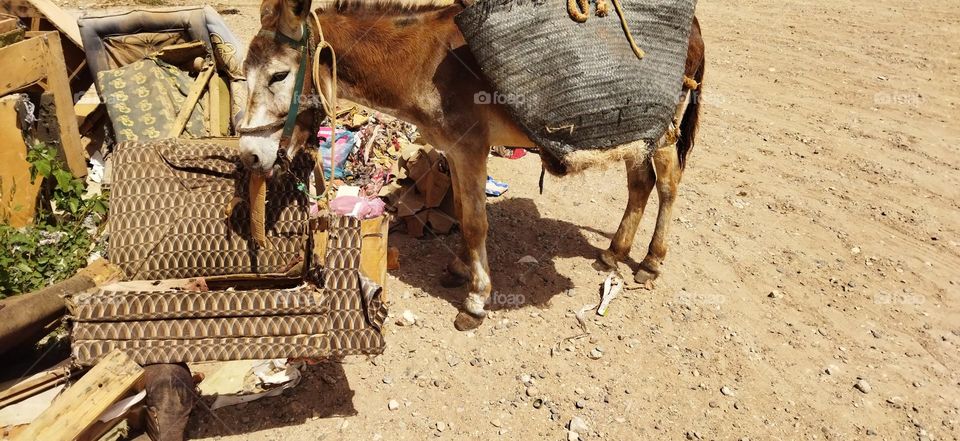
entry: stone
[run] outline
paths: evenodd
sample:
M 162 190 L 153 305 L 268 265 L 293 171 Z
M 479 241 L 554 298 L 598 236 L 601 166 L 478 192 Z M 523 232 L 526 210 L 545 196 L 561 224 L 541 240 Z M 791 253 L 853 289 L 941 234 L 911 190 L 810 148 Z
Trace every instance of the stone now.
M 731 388 L 727 386 L 723 386 L 720 390 L 721 393 L 726 396 L 733 396 L 734 392 Z
M 861 378 L 855 383 L 854 388 L 865 394 L 867 394 L 871 392 L 872 388 L 870 384 L 866 380 Z
M 399 326 L 412 326 L 416 324 L 418 319 L 416 315 L 412 311 L 408 310 L 404 310 L 400 317 L 394 322 Z
M 396 400 L 390 399 L 392 400 L 389 400 L 387 405 L 389 410 L 394 411 L 399 409 L 400 405 Z
M 537 387 L 535 386 L 530 386 L 528 387 L 527 387 L 525 392 L 528 397 L 535 397 L 539 395 L 539 391 Z
M 567 428 L 571 431 L 579 433 L 589 433 L 590 429 L 588 425 L 584 419 L 578 416 L 574 416 L 568 423 Z
M 598 347 L 595 347 L 589 354 L 589 358 L 596 360 L 601 358 L 603 356 L 603 352 L 602 348 Z
M 436 423 L 436 428 L 438 432 L 443 432 L 447 427 L 446 423 L 445 423 L 441 421 Z

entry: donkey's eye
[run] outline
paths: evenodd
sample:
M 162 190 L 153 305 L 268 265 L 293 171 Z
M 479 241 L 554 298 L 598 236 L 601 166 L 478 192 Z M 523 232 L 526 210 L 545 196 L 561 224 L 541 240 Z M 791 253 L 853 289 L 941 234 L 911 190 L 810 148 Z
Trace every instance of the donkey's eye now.
M 270 79 L 270 83 L 271 85 L 282 81 L 289 75 L 289 71 L 280 71 L 282 72 L 277 72 L 272 75 Z

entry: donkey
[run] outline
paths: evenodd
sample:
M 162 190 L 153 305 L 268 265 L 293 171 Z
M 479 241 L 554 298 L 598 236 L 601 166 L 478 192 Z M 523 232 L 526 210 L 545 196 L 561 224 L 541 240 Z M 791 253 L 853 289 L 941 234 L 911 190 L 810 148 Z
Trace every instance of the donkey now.
M 288 116 L 302 52 L 288 43 L 302 40 L 306 30 L 315 46 L 321 34 L 336 53 L 337 84 L 331 84 L 331 56 L 321 51 L 320 83 L 316 89 L 329 95 L 337 87 L 338 95 L 417 124 L 426 140 L 446 154 L 451 168 L 456 212 L 461 223 L 462 243 L 460 254 L 452 259 L 441 282 L 447 288 L 469 283 L 469 292 L 453 324 L 460 331 L 478 328 L 486 315 L 484 307 L 491 291 L 486 245 L 488 225 L 484 189 L 489 148 L 493 145 L 535 147 L 502 106 L 476 102 L 477 93 L 493 93 L 493 88 L 482 75 L 453 19 L 464 6 L 444 0 L 412 0 L 431 3 L 410 4 L 408 0 L 330 0 L 314 12 L 310 0 L 264 0 L 261 6 L 261 30 L 252 41 L 244 67 L 249 89 L 248 104 L 239 125 L 241 157 L 246 166 L 270 173 L 278 162 L 278 145 L 281 141 L 280 125 Z M 695 19 L 689 45 L 684 85 L 677 89 L 680 100 L 674 124 L 649 158 L 640 142 L 617 147 L 608 159 L 622 160 L 626 165 L 629 196 L 626 210 L 609 248 L 599 255 L 599 263 L 613 267 L 628 256 L 649 195 L 655 187 L 660 198 L 656 227 L 647 253 L 634 277 L 639 283 L 656 279 L 667 250 L 666 236 L 679 181 L 697 132 L 705 57 L 699 25 Z M 290 155 L 314 139 L 316 108 L 301 106 L 295 128 L 289 138 Z M 556 175 L 574 173 L 603 160 L 595 157 L 563 164 L 541 153 L 544 168 Z

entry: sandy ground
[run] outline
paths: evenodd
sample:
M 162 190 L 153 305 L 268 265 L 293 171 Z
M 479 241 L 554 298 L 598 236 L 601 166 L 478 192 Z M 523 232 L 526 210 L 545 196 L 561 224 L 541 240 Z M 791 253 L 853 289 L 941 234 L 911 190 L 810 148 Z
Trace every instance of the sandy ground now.
M 390 242 L 401 249 L 402 265 L 388 281 L 392 315 L 409 309 L 420 318 L 415 326 L 389 325 L 384 356 L 310 367 L 302 384 L 284 396 L 211 412 L 197 410 L 189 431 L 194 438 L 231 440 L 448 439 L 567 439 L 566 424 L 576 415 L 590 425 L 583 438 L 628 439 L 960 439 L 960 183 L 958 145 L 960 138 L 960 6 L 955 1 L 703 1 L 698 9 L 707 45 L 706 105 L 700 138 L 683 181 L 663 275 L 652 290 L 636 289 L 615 300 L 606 318 L 588 314 L 588 337 L 564 341 L 581 333 L 573 312 L 598 301 L 598 287 L 606 274 L 591 267 L 598 250 L 606 247 L 626 204 L 625 176 L 620 166 L 561 180 L 547 177 L 545 194 L 537 195 L 538 161 L 491 159 L 491 175 L 512 185 L 506 196 L 489 200 L 491 264 L 498 308 L 477 332 L 457 333 L 451 323 L 465 291 L 441 289 L 437 280 L 458 237 L 418 240 L 395 234 Z M 245 41 L 257 30 L 256 3 L 245 3 L 225 19 Z M 634 270 L 645 253 L 654 215 L 652 202 L 629 262 Z M 538 264 L 516 264 L 525 254 L 537 258 Z M 860 378 L 869 385 L 866 393 L 854 387 Z M 399 410 L 388 410 L 389 399 L 400 403 Z

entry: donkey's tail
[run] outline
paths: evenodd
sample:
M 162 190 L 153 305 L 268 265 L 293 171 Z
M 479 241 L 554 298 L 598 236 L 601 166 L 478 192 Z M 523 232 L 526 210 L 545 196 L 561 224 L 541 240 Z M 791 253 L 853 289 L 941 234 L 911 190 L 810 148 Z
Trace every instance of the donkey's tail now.
M 680 125 L 679 135 L 676 146 L 681 170 L 685 167 L 687 156 L 694 146 L 698 129 L 699 119 L 701 111 L 701 96 L 703 88 L 703 82 L 705 63 L 705 57 L 701 51 L 701 58 L 699 61 L 699 66 L 692 79 L 696 82 L 696 86 L 690 89 L 689 101 L 682 118 Z

